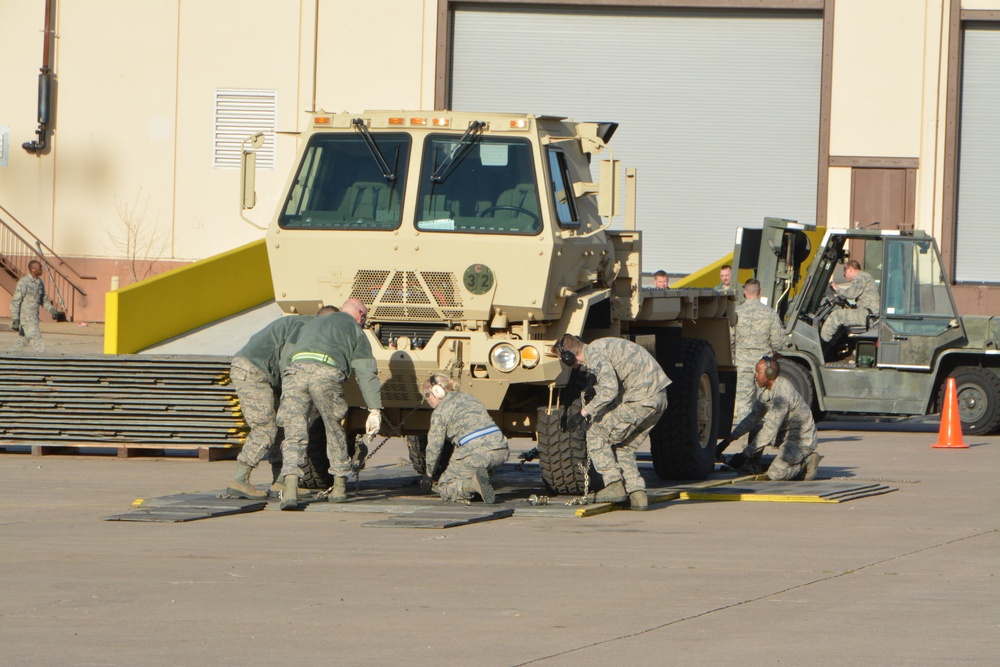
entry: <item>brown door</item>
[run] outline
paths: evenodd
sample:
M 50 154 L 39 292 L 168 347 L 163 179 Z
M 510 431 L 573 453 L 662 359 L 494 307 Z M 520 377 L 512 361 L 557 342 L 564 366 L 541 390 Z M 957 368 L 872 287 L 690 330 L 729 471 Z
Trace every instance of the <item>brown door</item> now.
M 851 219 L 853 227 L 863 229 L 867 228 L 884 230 L 913 229 L 915 200 L 915 170 L 902 168 L 878 168 L 856 167 L 852 169 L 852 186 Z M 852 242 L 850 250 L 851 257 L 858 260 L 864 266 L 864 244 Z

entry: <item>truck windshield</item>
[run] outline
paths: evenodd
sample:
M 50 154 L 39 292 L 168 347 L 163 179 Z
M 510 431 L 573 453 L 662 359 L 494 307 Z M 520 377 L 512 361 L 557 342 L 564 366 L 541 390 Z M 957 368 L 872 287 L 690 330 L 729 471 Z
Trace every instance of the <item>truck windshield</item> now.
M 401 132 L 373 135 L 378 150 L 396 176 L 391 182 L 386 178 L 383 169 L 360 134 L 342 134 L 314 135 L 304 155 L 279 220 L 279 227 L 287 229 L 390 230 L 398 228 L 401 220 L 402 202 L 411 143 L 410 136 Z
M 416 227 L 423 231 L 437 231 L 531 235 L 541 232 L 541 218 L 531 144 L 525 139 L 489 136 L 475 138 L 472 144 L 460 145 L 459 138 L 453 135 L 431 135 L 426 138 L 420 175 Z

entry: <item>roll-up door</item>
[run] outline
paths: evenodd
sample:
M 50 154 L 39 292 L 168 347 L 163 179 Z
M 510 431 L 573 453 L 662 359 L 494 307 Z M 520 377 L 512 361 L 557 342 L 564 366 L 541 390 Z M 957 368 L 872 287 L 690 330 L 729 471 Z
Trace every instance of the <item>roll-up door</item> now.
M 623 9 L 533 9 L 472 6 L 456 10 L 454 18 L 451 106 L 457 110 L 526 112 L 568 116 L 578 121 L 615 121 L 621 124 L 611 144 L 615 158 L 638 169 L 637 221 L 644 234 L 643 270 L 686 274 L 731 251 L 737 226 L 759 226 L 767 215 L 815 223 L 819 136 L 822 22 L 819 12 L 651 10 Z
M 985 282 L 1000 283 L 1000 225 L 996 222 L 1000 207 L 1000 95 L 1000 24 L 969 27 L 965 30 L 962 79 L 956 227 L 955 282 Z

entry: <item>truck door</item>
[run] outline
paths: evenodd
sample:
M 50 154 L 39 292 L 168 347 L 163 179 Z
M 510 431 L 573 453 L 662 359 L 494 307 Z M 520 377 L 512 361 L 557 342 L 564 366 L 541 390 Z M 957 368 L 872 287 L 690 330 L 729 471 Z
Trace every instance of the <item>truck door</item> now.
M 885 241 L 885 254 L 881 300 L 881 319 L 879 329 L 878 365 L 882 367 L 929 369 L 940 351 L 965 340 L 965 334 L 943 271 L 936 245 L 931 238 L 887 237 Z

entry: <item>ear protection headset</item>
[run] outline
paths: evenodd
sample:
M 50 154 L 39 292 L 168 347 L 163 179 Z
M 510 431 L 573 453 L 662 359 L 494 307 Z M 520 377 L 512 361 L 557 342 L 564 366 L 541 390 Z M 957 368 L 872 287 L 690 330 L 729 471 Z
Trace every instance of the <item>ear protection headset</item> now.
M 764 374 L 766 379 L 774 381 L 780 374 L 780 368 L 777 362 L 773 357 L 766 356 L 761 359 L 765 362 Z
M 571 367 L 578 362 L 575 353 L 565 349 L 563 346 L 563 338 L 560 338 L 555 347 L 561 361 L 565 365 Z
M 446 394 L 446 390 L 438 383 L 434 374 L 432 374 L 429 379 L 430 385 L 429 392 L 436 398 L 440 400 L 444 398 Z

